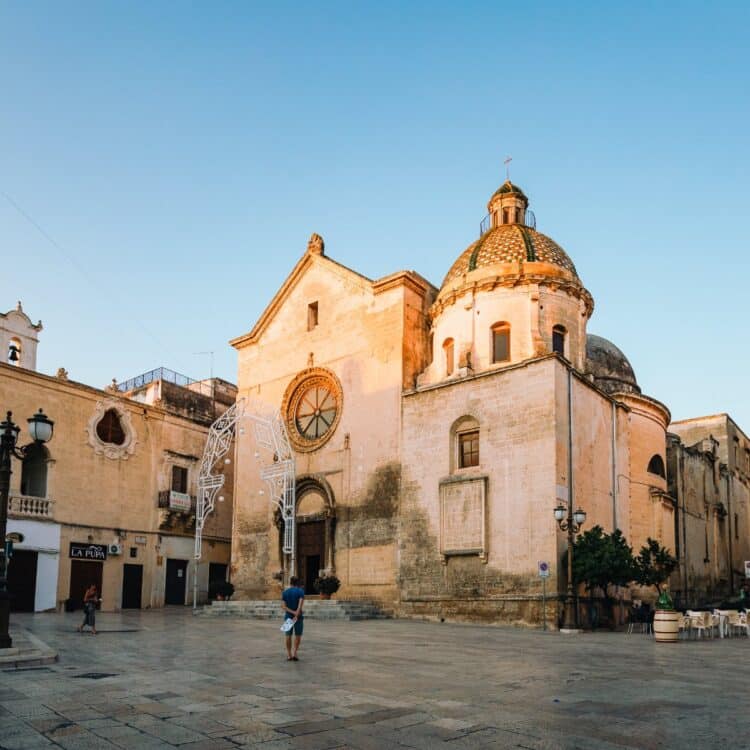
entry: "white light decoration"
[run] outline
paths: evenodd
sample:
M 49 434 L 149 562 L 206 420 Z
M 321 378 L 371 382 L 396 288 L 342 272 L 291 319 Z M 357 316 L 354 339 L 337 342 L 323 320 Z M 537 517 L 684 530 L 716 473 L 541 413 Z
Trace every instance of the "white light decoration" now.
M 224 496 L 216 496 L 225 483 L 225 475 L 211 473 L 222 458 L 225 465 L 232 463 L 230 458 L 224 458 L 231 449 L 238 423 L 245 418 L 252 422 L 256 448 L 253 456 L 260 465 L 260 475 L 270 491 L 270 498 L 279 511 L 284 524 L 283 551 L 289 558 L 288 575 L 296 574 L 295 544 L 296 480 L 295 458 L 284 422 L 279 413 L 260 403 L 255 403 L 246 409 L 246 401 L 242 397 L 212 424 L 199 470 L 194 557 L 196 569 L 193 578 L 193 607 L 197 608 L 197 567 L 202 556 L 202 536 L 206 519 L 215 510 L 215 499 L 224 502 Z M 257 494 L 264 495 L 264 490 L 260 489 Z M 240 435 L 245 433 L 240 427 Z

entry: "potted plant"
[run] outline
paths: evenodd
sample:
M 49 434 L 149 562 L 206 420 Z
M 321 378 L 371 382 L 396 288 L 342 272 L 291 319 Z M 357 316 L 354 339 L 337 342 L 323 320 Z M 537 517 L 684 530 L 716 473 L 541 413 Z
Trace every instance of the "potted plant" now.
M 660 545 L 656 540 L 648 538 L 646 544 L 642 547 L 636 560 L 636 572 L 635 581 L 642 586 L 655 586 L 659 595 L 657 600 L 654 618 L 654 635 L 657 642 L 670 643 L 678 641 L 680 614 L 676 611 L 672 600 L 664 585 L 677 566 L 677 560 L 670 554 L 669 550 Z
M 330 599 L 332 594 L 336 592 L 340 587 L 340 580 L 334 575 L 330 575 L 328 576 L 321 576 L 316 579 L 314 583 L 314 588 L 320 595 L 322 599 Z
M 231 599 L 232 595 L 234 594 L 235 588 L 231 582 L 225 581 L 217 581 L 210 584 L 209 589 L 209 599 L 215 599 L 219 601 L 227 600 Z

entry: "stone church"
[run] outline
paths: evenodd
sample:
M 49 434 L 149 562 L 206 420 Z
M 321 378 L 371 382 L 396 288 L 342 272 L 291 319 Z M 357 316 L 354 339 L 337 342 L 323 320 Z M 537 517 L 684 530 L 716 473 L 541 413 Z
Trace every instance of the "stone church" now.
M 675 551 L 675 499 L 669 494 L 666 474 L 669 410 L 661 401 L 642 393 L 626 356 L 611 342 L 586 332 L 595 304 L 569 255 L 554 240 L 538 231 L 524 191 L 507 180 L 490 198 L 481 236 L 460 253 L 438 288 L 413 271 L 400 271 L 373 281 L 327 256 L 321 236 L 313 235 L 304 254 L 250 332 L 231 341 L 238 353 L 238 394 L 280 408 L 297 456 L 297 571 L 309 593 L 319 573 L 336 574 L 343 584 L 338 597 L 376 600 L 402 615 L 535 622 L 541 618 L 539 561 L 550 563 L 549 592 L 565 592 L 565 534 L 558 530 L 552 509 L 568 502 L 588 513 L 584 529 L 598 524 L 608 531 L 620 528 L 636 551 L 651 536 Z M 262 488 L 250 434 L 238 434 L 231 572 L 240 598 L 276 598 L 289 561 L 282 551 L 278 519 Z

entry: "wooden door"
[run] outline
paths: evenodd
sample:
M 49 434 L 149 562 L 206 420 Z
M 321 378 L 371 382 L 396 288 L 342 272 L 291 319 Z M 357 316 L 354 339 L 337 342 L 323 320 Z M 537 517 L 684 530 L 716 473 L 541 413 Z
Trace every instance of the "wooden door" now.
M 86 589 L 93 583 L 96 584 L 100 599 L 102 596 L 102 583 L 103 563 L 95 561 L 71 560 L 70 593 L 69 591 L 70 602 L 69 609 L 81 609 L 83 606 L 83 600 Z
M 143 566 L 139 564 L 125 564 L 123 572 L 122 601 L 121 608 L 126 609 L 132 608 L 141 609 L 141 604 L 143 573 Z
M 35 596 L 37 573 L 37 561 L 38 555 L 37 551 L 21 550 L 14 550 L 9 562 L 7 578 L 7 587 L 10 598 L 11 612 L 35 612 Z
M 313 583 L 324 566 L 325 554 L 325 521 L 314 521 L 299 524 L 297 531 L 297 556 L 299 577 L 305 590 L 306 595 L 317 595 Z
M 166 571 L 165 602 L 166 605 L 185 605 L 186 589 L 187 570 L 188 560 L 167 559 Z

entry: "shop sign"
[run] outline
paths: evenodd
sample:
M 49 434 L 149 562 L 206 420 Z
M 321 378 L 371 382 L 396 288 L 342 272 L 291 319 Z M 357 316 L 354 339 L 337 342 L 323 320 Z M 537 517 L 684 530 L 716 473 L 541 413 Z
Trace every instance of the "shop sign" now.
M 191 507 L 191 498 L 189 494 L 177 492 L 172 490 L 169 496 L 169 508 L 175 510 L 186 511 L 190 511 Z
M 70 542 L 69 557 L 75 559 L 102 561 L 107 559 L 107 546 L 98 544 L 89 544 Z

